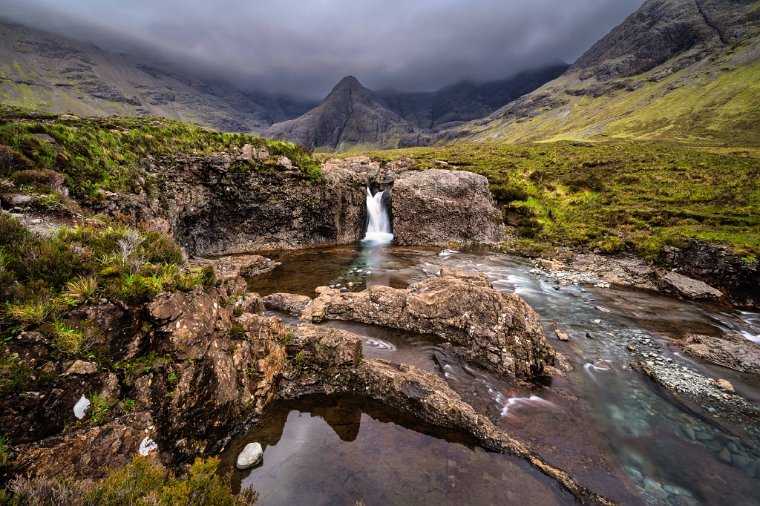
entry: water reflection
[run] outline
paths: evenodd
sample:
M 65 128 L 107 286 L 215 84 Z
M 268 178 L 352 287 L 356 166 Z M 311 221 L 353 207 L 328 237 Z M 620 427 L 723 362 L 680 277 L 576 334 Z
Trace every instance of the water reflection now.
M 459 434 L 427 426 L 377 403 L 359 399 L 315 397 L 273 406 L 263 419 L 264 423 L 234 443 L 224 457 L 222 469 L 232 471 L 235 487 L 252 487 L 260 493 L 259 504 L 353 504 L 360 500 L 367 504 L 473 505 L 490 504 L 574 504 L 573 497 L 521 459 L 487 452 L 474 445 L 474 441 Z M 261 442 L 265 450 L 262 467 L 244 472 L 234 470 L 234 459 L 245 444 L 254 440 Z

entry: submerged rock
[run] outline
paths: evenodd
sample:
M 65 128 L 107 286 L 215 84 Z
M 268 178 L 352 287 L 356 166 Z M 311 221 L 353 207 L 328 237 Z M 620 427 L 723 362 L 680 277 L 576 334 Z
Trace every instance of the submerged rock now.
M 303 311 L 302 319 L 314 322 L 332 319 L 354 321 L 435 335 L 451 343 L 469 360 L 502 374 L 513 374 L 524 377 L 541 374 L 547 365 L 552 365 L 556 359 L 556 353 L 546 341 L 538 315 L 520 296 L 495 290 L 486 276 L 453 271 L 444 268 L 439 275 L 414 284 L 404 290 L 381 286 L 373 286 L 363 292 L 345 293 L 325 287 L 318 288 L 319 296 Z
M 248 443 L 243 450 L 238 456 L 236 460 L 236 467 L 241 470 L 246 470 L 260 463 L 263 459 L 263 450 L 261 444 L 257 442 Z

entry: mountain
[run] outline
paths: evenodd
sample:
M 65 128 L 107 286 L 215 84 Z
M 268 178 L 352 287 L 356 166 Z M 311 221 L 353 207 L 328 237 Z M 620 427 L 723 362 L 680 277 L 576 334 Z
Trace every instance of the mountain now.
M 482 118 L 515 99 L 536 89 L 545 83 L 559 76 L 568 68 L 568 64 L 558 64 L 522 72 L 511 78 L 479 84 L 468 81 L 457 83 L 432 92 L 414 93 L 401 93 L 393 91 L 379 91 L 374 93 L 379 102 L 415 126 L 424 129 L 432 129 L 450 127 L 454 124 Z
M 366 88 L 353 76 L 347 76 L 340 81 L 320 104 L 300 117 L 273 125 L 262 134 L 266 137 L 291 141 L 310 148 L 345 149 L 349 147 L 370 147 L 389 148 L 414 145 L 424 142 L 424 135 L 416 128 L 397 114 L 380 103 L 372 92 Z
M 760 144 L 760 1 L 752 0 L 647 0 L 638 10 L 581 56 L 563 75 L 496 111 L 486 118 L 468 123 L 442 134 L 438 140 L 499 140 L 510 142 L 547 141 L 563 139 L 641 139 L 705 144 Z
M 296 117 L 314 105 L 282 95 L 243 92 L 224 82 L 198 79 L 166 70 L 156 63 L 145 61 L 132 56 L 105 51 L 93 45 L 72 40 L 47 32 L 0 20 L 0 103 L 53 112 L 92 116 L 115 115 L 130 116 L 160 116 L 227 131 L 259 132 L 273 123 Z

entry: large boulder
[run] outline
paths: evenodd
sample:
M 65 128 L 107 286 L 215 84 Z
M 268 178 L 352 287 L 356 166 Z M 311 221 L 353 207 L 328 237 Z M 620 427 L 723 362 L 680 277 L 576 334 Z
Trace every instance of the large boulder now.
M 504 237 L 500 214 L 495 208 L 486 177 L 464 171 L 453 171 L 432 169 L 421 172 L 406 172 L 398 175 L 393 185 L 392 198 L 393 233 L 397 243 L 403 245 L 433 245 L 444 246 L 451 243 L 476 243 L 481 244 L 496 243 Z
M 546 341 L 538 315 L 520 296 L 495 290 L 485 275 L 474 275 L 442 269 L 440 275 L 421 281 L 405 289 L 396 289 L 384 286 L 373 286 L 359 293 L 345 293 L 325 287 L 318 288 L 319 296 L 303 311 L 302 319 L 317 322 L 331 319 L 355 321 L 411 331 L 424 334 L 433 334 L 453 344 L 466 358 L 487 368 L 503 374 L 513 374 L 524 377 L 541 374 L 546 366 L 555 363 L 556 353 Z

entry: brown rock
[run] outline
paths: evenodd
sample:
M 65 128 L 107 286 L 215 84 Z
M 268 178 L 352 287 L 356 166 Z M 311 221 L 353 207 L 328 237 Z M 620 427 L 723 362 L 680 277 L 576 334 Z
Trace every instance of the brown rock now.
M 349 320 L 435 335 L 452 343 L 468 358 L 485 367 L 500 373 L 511 373 L 520 376 L 529 376 L 543 372 L 545 366 L 554 363 L 556 355 L 545 339 L 538 315 L 517 295 L 494 290 L 485 275 L 473 275 L 442 269 L 440 275 L 414 284 L 405 290 L 381 286 L 373 286 L 362 292 L 345 294 L 322 286 L 318 291 L 319 295 L 305 310 L 301 319 L 319 322 L 326 319 Z
M 566 342 L 570 340 L 570 336 L 566 333 L 562 331 L 559 329 L 555 329 L 555 333 L 560 341 L 564 341 Z
M 141 442 L 147 434 L 145 430 L 154 425 L 150 412 L 141 412 L 123 416 L 104 425 L 85 429 L 49 438 L 39 442 L 18 446 L 15 458 L 11 464 L 11 470 L 14 474 L 23 473 L 31 477 L 39 476 L 52 477 L 58 476 L 90 478 L 99 478 L 105 476 L 106 470 L 125 466 L 137 453 Z
M 286 312 L 294 316 L 300 316 L 306 307 L 310 304 L 312 299 L 310 297 L 301 295 L 286 293 L 275 293 L 263 297 L 264 306 L 268 309 L 273 310 Z
M 64 373 L 64 375 L 88 375 L 93 374 L 97 372 L 98 368 L 97 364 L 93 362 L 89 362 L 77 359 L 70 365 Z

